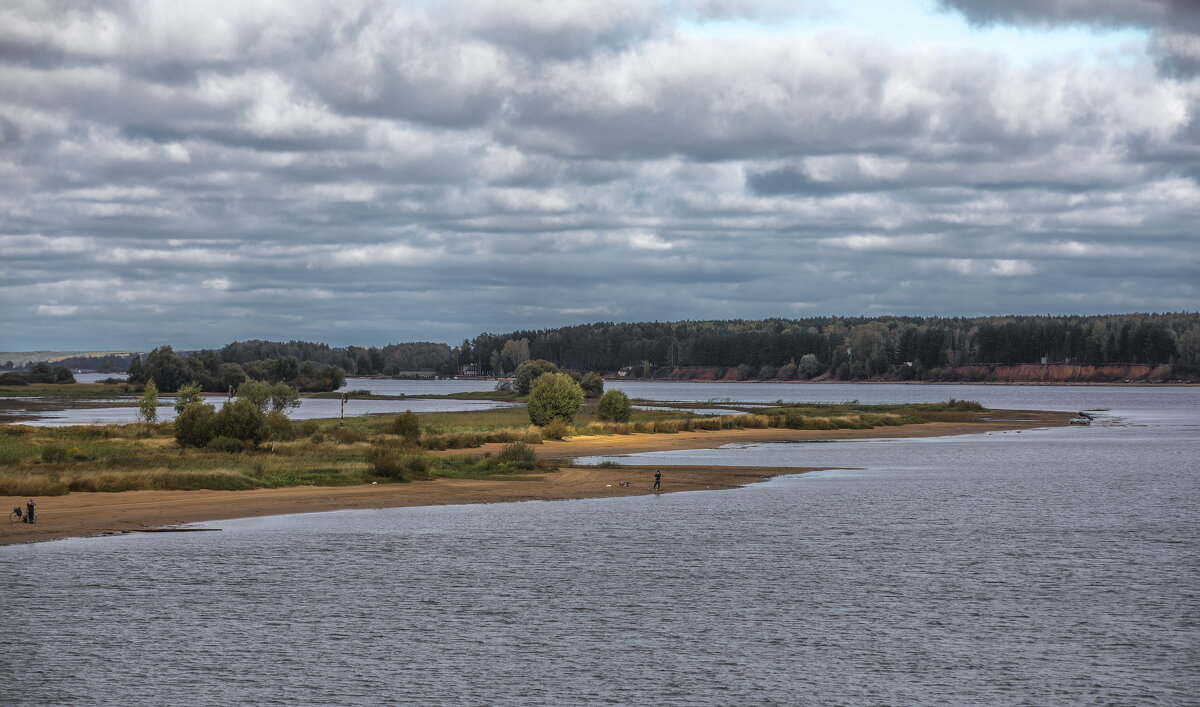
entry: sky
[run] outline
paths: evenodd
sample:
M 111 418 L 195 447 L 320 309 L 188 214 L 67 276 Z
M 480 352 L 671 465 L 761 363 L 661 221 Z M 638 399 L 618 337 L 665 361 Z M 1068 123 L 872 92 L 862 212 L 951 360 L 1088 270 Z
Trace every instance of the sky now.
M 478 334 L 588 322 L 821 316 L 1079 314 L 1200 310 L 1200 3 L 1190 0 L 553 0 L 228 2 L 8 0 L 0 6 L 0 350 L 193 349 L 253 338 L 367 345 L 416 340 L 455 342 Z

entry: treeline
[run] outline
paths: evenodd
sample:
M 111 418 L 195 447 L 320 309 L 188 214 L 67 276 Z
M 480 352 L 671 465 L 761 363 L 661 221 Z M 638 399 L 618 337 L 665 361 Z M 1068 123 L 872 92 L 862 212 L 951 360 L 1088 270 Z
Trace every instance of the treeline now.
M 1200 313 L 1081 316 L 1028 316 L 957 318 L 896 317 L 864 318 L 825 317 L 789 319 L 620 323 L 606 322 L 550 329 L 517 331 L 502 335 L 484 334 L 464 342 L 454 351 L 460 364 L 487 376 L 510 373 L 523 359 L 546 359 L 570 370 L 622 371 L 632 377 L 687 377 L 704 369 L 704 375 L 741 379 L 833 379 L 956 380 L 956 368 L 968 367 L 975 378 L 989 366 L 1004 364 L 1068 364 L 1094 366 L 1133 364 L 1171 367 L 1162 373 L 1178 378 L 1194 379 L 1200 376 Z
M 351 346 L 343 348 L 334 348 L 324 344 L 300 341 L 278 342 L 252 340 L 228 344 L 218 352 L 222 360 L 229 363 L 243 364 L 287 358 L 337 366 L 348 374 L 360 376 L 379 375 L 397 376 L 409 373 L 432 372 L 447 376 L 455 373 L 457 359 L 450 346 L 443 343 L 419 342 L 392 344 L 382 347 L 367 347 Z
M 341 388 L 347 374 L 339 367 L 317 361 L 299 361 L 294 355 L 271 359 L 247 361 L 243 363 L 226 362 L 219 351 L 203 350 L 180 355 L 169 346 L 162 346 L 148 353 L 144 361 L 140 356 L 133 356 L 127 372 L 129 383 L 144 384 L 152 379 L 159 390 L 166 392 L 176 392 L 180 387 L 194 383 L 207 392 L 222 392 L 237 388 L 247 380 L 251 380 L 273 383 L 284 382 L 302 391 L 330 391 Z

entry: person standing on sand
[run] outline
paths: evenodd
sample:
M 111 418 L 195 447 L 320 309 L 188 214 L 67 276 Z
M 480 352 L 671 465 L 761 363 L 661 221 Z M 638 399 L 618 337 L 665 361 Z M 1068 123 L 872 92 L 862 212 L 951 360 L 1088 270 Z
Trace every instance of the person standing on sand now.
M 661 477 L 662 477 L 661 470 L 656 470 L 652 490 L 659 493 L 660 489 Z
M 33 523 L 35 518 L 35 509 L 36 503 L 32 498 L 27 501 L 26 506 L 27 510 L 24 522 L 29 523 Z

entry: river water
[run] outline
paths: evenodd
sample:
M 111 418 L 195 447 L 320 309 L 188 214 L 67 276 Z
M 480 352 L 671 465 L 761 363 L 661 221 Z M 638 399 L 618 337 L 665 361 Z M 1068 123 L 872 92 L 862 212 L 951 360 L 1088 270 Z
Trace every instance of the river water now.
M 698 452 L 636 456 L 638 462 L 662 464 L 668 490 L 674 462 L 856 467 L 774 479 L 745 489 L 612 499 L 340 512 L 220 522 L 222 532 L 123 536 L 0 548 L 0 591 L 4 598 L 0 672 L 8 700 L 20 704 L 670 704 L 1034 704 L 1196 705 L 1200 689 L 1200 487 L 1200 388 L 1047 388 L 985 386 L 1010 407 L 1036 409 L 1108 408 L 1094 426 L 930 439 L 741 446 Z M 847 399 L 886 395 L 875 386 L 839 386 Z

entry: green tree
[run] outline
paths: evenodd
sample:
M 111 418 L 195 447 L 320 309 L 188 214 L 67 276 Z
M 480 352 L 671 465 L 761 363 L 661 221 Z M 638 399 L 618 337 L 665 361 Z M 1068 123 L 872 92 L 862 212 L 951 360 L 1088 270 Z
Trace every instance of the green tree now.
M 286 414 L 288 410 L 297 408 L 300 404 L 299 393 L 297 389 L 280 380 L 270 387 L 269 402 L 271 411 Z
M 267 434 L 266 418 L 262 410 L 249 400 L 239 399 L 227 403 L 216 413 L 213 426 L 214 437 L 225 437 L 237 440 L 256 446 L 266 438 Z
M 202 401 L 201 390 L 199 385 L 195 383 L 191 383 L 180 387 L 176 394 L 174 406 L 177 415 L 182 413 L 188 406 L 198 403 Z
M 158 388 L 153 378 L 146 381 L 143 394 L 138 405 L 138 418 L 144 422 L 149 423 L 153 423 L 157 422 Z
M 137 384 L 145 382 L 145 376 L 141 356 L 134 354 L 127 369 L 127 379 L 129 383 Z
M 584 392 L 587 398 L 600 398 L 604 392 L 604 381 L 599 375 L 594 372 L 590 372 L 582 378 L 580 385 Z
M 220 369 L 220 380 L 223 390 L 236 389 L 249 378 L 240 365 L 234 363 L 222 365 Z
M 173 351 L 172 346 L 162 346 L 151 351 L 147 356 L 144 366 L 144 374 L 147 379 L 153 379 L 162 392 L 174 392 L 181 386 L 192 380 L 194 374 L 191 368 L 180 355 Z
M 54 368 L 54 383 L 75 383 L 76 381 L 72 372 L 67 366 L 59 366 Z
M 206 446 L 215 436 L 215 422 L 217 414 L 213 405 L 201 402 L 197 402 L 183 408 L 176 418 L 174 425 L 176 442 L 183 448 L 192 447 L 198 448 Z
M 516 391 L 522 396 L 529 395 L 534 381 L 544 374 L 558 372 L 558 368 L 554 363 L 540 359 L 536 359 L 523 362 L 518 366 L 514 375 Z
M 272 391 L 272 386 L 266 383 L 255 380 L 245 380 L 236 390 L 236 394 L 239 400 L 244 400 L 249 402 L 264 413 L 271 401 Z
M 614 389 L 605 392 L 600 399 L 598 407 L 598 416 L 600 420 L 611 422 L 626 422 L 631 418 L 632 406 L 629 396 L 622 391 Z
M 530 389 L 527 405 L 527 409 L 532 423 L 539 426 L 545 426 L 557 419 L 570 423 L 583 400 L 583 391 L 567 374 L 551 372 L 542 374 L 533 383 Z
M 798 366 L 799 373 L 805 378 L 811 378 L 819 374 L 823 368 L 814 354 L 809 353 L 802 356 Z

